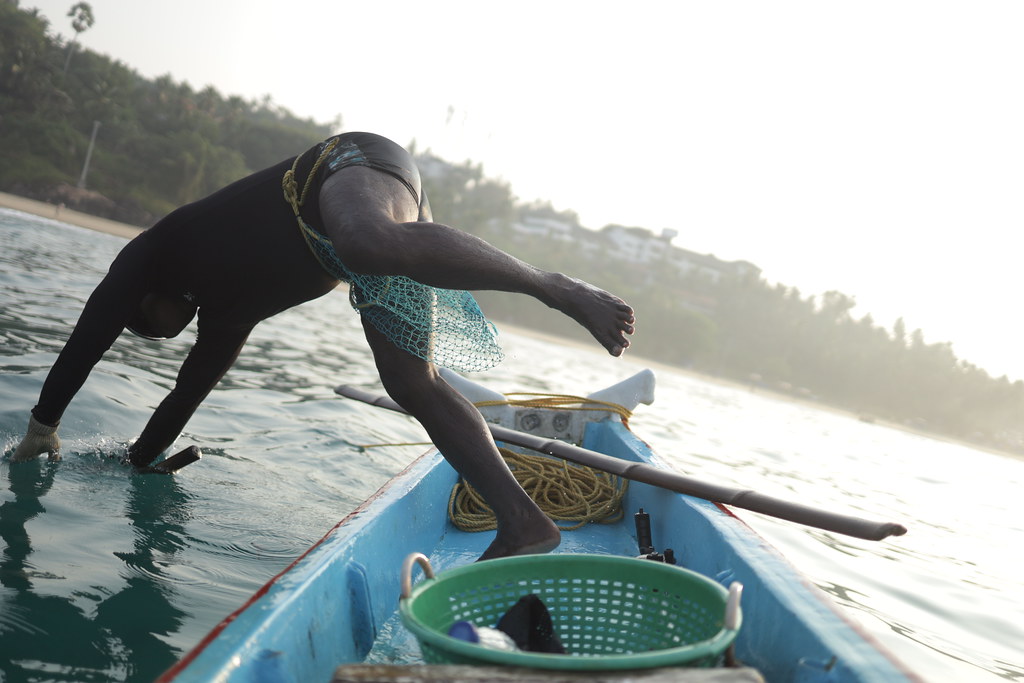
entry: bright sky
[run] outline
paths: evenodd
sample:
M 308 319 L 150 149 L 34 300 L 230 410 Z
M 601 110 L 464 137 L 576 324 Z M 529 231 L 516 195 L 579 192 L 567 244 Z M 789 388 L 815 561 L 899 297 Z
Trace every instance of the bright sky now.
M 97 23 L 80 37 L 84 46 L 118 59 L 149 78 L 168 73 L 176 80 L 253 100 L 267 95 L 296 114 L 327 124 L 340 116 L 343 130 L 372 130 L 405 144 L 413 140 L 449 160 L 482 162 L 486 175 L 506 179 L 521 200 L 544 199 L 579 214 L 585 226 L 597 229 L 609 223 L 679 230 L 676 246 L 758 265 L 768 280 L 796 287 L 806 296 L 834 289 L 857 298 L 858 310 L 887 326 L 903 315 L 909 330 L 921 328 L 929 342 L 951 341 L 957 355 L 998 375 L 1024 380 L 1024 326 L 1018 320 L 1017 296 L 1024 288 L 1016 231 L 1024 227 L 1024 7 L 1018 0 L 703 1 L 518 0 L 514 2 L 292 0 L 286 3 L 255 0 L 91 0 Z M 38 7 L 57 33 L 72 34 L 66 13 L 75 0 L 20 0 L 23 7 Z

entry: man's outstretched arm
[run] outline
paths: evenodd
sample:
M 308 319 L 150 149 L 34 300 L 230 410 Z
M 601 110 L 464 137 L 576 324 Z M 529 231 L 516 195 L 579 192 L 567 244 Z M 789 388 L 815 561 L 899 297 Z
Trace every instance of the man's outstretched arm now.
M 146 466 L 153 462 L 179 435 L 197 408 L 236 360 L 252 328 L 225 329 L 203 332 L 200 323 L 200 332 L 196 342 L 180 369 L 174 389 L 159 405 L 140 436 L 128 449 L 129 460 L 136 466 Z

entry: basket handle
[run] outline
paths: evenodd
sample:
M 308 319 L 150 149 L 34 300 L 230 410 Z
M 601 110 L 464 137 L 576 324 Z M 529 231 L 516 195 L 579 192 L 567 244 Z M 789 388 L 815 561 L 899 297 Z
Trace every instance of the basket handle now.
M 428 558 L 423 553 L 411 553 L 404 560 L 401 572 L 401 598 L 406 599 L 410 596 L 412 587 L 411 575 L 414 564 L 419 563 L 427 579 L 434 579 L 434 573 Z
M 737 630 L 740 617 L 740 604 L 743 588 L 742 583 L 734 581 L 730 585 L 728 591 L 728 595 L 725 613 L 725 628 L 731 630 Z

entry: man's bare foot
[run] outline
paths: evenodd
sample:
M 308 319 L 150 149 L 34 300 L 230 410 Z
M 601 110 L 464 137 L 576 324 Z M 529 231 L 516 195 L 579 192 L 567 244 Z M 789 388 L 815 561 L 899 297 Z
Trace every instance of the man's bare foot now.
M 635 320 L 633 309 L 621 299 L 586 282 L 557 273 L 553 275 L 556 280 L 555 284 L 548 292 L 550 299 L 548 305 L 568 315 L 589 331 L 596 340 L 613 356 L 620 356 L 630 344 L 626 336 L 633 333 Z
M 560 532 L 555 524 L 545 516 L 542 523 L 507 525 L 499 524 L 499 530 L 495 539 L 477 561 L 493 559 L 510 556 L 547 553 L 556 548 L 560 542 Z M 511 531 L 503 528 L 511 526 Z

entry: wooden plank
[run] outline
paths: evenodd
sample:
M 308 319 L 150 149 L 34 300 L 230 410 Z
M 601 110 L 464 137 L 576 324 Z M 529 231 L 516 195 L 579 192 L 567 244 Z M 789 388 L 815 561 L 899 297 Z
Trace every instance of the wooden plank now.
M 427 665 L 407 666 L 358 664 L 338 666 L 330 683 L 366 683 L 370 681 L 382 683 L 483 683 L 491 681 L 514 681 L 518 683 L 579 683 L 583 681 L 598 683 L 622 683 L 636 681 L 642 683 L 764 683 L 764 679 L 756 670 L 746 667 L 705 669 L 676 667 L 627 671 L 602 672 L 592 671 L 571 672 L 511 667 L 487 667 L 444 665 Z

